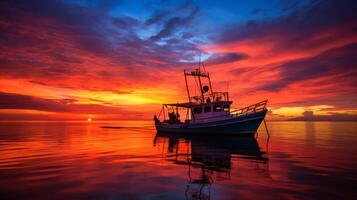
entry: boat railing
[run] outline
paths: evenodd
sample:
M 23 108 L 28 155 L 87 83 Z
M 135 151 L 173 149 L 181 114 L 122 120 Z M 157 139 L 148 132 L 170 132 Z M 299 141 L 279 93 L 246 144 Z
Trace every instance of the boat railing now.
M 265 100 L 260 102 L 243 108 L 236 110 L 230 112 L 231 116 L 233 117 L 245 115 L 254 113 L 262 111 L 266 109 L 266 105 L 268 100 Z
M 190 97 L 190 102 L 199 104 L 206 103 L 216 102 L 223 101 L 229 101 L 229 99 L 228 92 L 212 92 L 214 93 L 208 94 L 203 96 L 204 99 L 202 99 L 202 96 L 194 96 Z
M 222 115 L 219 115 L 208 117 L 203 118 L 195 119 L 195 121 L 201 121 L 203 122 L 208 120 L 208 121 L 221 118 L 228 117 L 235 117 L 242 116 L 246 115 L 251 114 L 262 111 L 266 109 L 266 105 L 268 100 L 265 100 L 249 106 L 236 110 L 230 112 Z

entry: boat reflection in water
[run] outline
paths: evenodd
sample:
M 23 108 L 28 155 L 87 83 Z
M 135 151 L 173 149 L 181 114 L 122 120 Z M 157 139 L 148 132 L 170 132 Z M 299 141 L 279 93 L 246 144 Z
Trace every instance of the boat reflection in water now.
M 254 169 L 262 173 L 269 177 L 268 163 L 268 159 L 260 149 L 257 140 L 252 137 L 242 137 L 226 136 L 218 137 L 198 135 L 194 136 L 185 134 L 157 133 L 154 139 L 154 146 L 159 146 L 162 150 L 162 154 L 164 159 L 178 165 L 187 165 L 188 169 L 187 173 L 188 179 L 188 183 L 185 192 L 186 199 L 210 199 L 211 193 L 211 187 L 213 183 L 217 183 L 232 179 L 230 178 L 233 162 L 239 161 L 241 159 L 252 161 L 256 164 Z M 240 168 L 233 168 L 234 172 Z

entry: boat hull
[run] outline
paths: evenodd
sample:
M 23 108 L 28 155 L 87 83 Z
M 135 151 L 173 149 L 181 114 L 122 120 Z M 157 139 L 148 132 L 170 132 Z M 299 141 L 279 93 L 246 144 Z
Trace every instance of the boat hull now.
M 219 134 L 219 135 L 223 134 L 247 136 L 252 136 L 257 130 L 264 119 L 267 112 L 267 109 L 262 111 L 258 112 L 241 116 L 231 117 L 227 119 L 216 121 L 203 123 L 187 124 L 167 124 L 159 123 L 155 124 L 158 133 L 181 133 L 192 134 L 190 133 L 197 134 Z

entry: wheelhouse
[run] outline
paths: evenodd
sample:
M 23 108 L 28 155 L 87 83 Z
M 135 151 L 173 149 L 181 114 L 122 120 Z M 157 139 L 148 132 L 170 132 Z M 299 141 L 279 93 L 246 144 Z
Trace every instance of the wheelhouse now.
M 225 117 L 229 117 L 230 113 L 230 106 L 232 102 L 226 101 L 222 101 L 220 102 L 206 103 L 204 104 L 196 105 L 192 107 L 192 122 L 201 122 L 210 121 L 219 118 Z
M 159 115 L 159 118 L 163 111 L 164 122 L 172 124 L 189 123 L 199 123 L 212 121 L 223 118 L 223 119 L 230 116 L 230 107 L 232 103 L 229 99 L 229 95 L 228 92 L 214 92 L 213 90 L 209 74 L 199 68 L 191 72 L 184 71 L 185 80 L 188 97 L 189 101 L 185 103 L 169 104 L 163 104 L 162 110 Z M 199 94 L 200 95 L 190 96 L 190 92 L 188 84 L 188 79 L 193 77 L 196 88 L 198 88 Z M 181 120 L 180 116 L 182 116 L 182 110 L 186 110 L 186 116 L 185 120 Z M 167 115 L 168 119 L 165 119 Z

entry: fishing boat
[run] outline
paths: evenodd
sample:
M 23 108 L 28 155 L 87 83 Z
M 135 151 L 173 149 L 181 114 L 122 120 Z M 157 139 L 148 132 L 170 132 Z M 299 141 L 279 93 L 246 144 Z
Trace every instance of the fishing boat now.
M 210 75 L 200 64 L 198 68 L 190 72 L 184 71 L 184 75 L 188 100 L 188 102 L 179 103 L 163 104 L 159 115 L 154 115 L 154 121 L 156 129 L 158 133 L 164 133 L 209 134 L 232 134 L 244 136 L 251 136 L 255 134 L 258 128 L 265 118 L 267 112 L 266 103 L 267 105 L 267 100 L 262 101 L 252 105 L 236 110 L 231 110 L 232 101 L 229 98 L 228 88 L 226 92 L 219 92 L 213 91 L 211 82 Z M 198 95 L 191 96 L 192 90 L 188 85 L 190 79 L 192 83 L 192 78 Z M 179 119 L 181 114 L 185 112 L 186 118 L 183 120 Z

